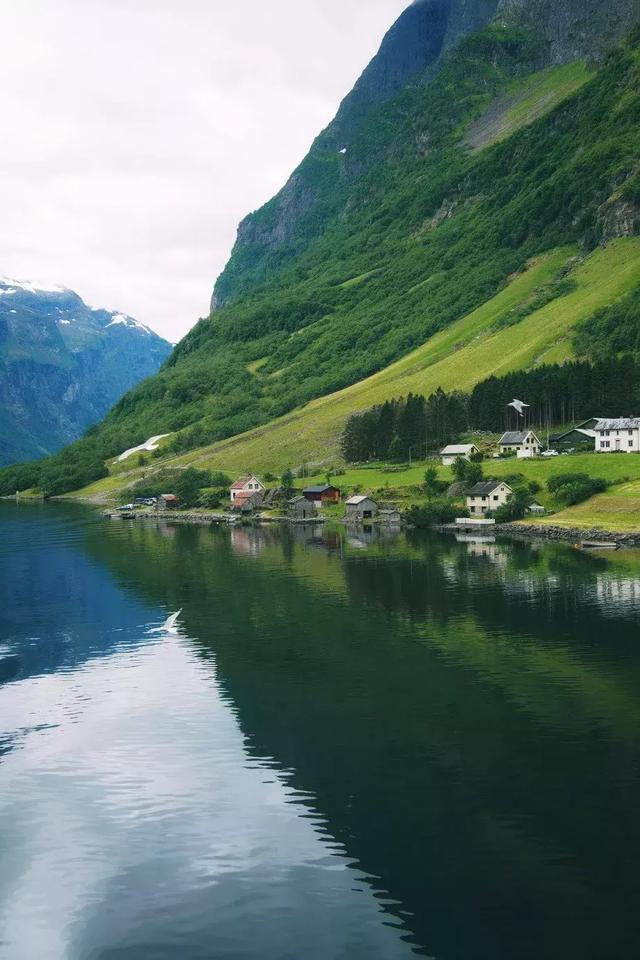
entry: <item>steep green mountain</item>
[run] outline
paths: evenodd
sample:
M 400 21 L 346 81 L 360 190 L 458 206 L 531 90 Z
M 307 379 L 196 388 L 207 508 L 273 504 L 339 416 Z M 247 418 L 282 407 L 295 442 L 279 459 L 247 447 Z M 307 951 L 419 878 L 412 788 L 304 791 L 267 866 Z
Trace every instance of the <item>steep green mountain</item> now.
M 116 400 L 143 379 L 155 373 L 171 351 L 171 346 L 146 327 L 126 315 L 88 307 L 74 291 L 62 288 L 49 288 L 0 277 L 0 464 L 30 459 L 50 453 L 77 439 L 91 425 L 101 420 Z
M 262 469 L 334 457 L 343 420 L 352 408 L 399 393 L 398 372 L 404 363 L 415 389 L 468 387 L 492 373 L 570 357 L 575 351 L 572 330 L 632 291 L 640 279 L 640 104 L 639 0 L 417 0 L 401 17 L 337 114 L 278 196 L 242 222 L 231 260 L 215 286 L 211 315 L 193 328 L 158 375 L 123 397 L 97 430 L 58 460 L 21 477 L 57 490 L 102 475 L 103 461 L 154 434 L 172 433 L 169 453 Z M 498 328 L 504 297 L 511 303 L 509 318 Z

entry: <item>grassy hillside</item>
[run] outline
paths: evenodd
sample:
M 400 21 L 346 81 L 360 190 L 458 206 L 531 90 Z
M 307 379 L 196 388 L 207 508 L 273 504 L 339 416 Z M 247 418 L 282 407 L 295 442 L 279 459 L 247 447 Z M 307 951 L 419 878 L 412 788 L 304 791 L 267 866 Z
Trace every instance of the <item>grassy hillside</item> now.
M 519 78 L 511 82 L 503 94 L 497 97 L 487 110 L 471 124 L 465 135 L 465 143 L 476 151 L 509 138 L 517 131 L 549 113 L 566 99 L 574 94 L 593 76 L 593 72 L 583 62 L 576 62 L 542 70 L 523 79 Z
M 528 367 L 546 358 L 570 355 L 572 328 L 603 305 L 615 302 L 634 288 L 640 273 L 640 238 L 620 239 L 580 260 L 573 248 L 561 248 L 536 258 L 495 297 L 380 373 L 343 390 L 317 400 L 267 426 L 175 458 L 174 463 L 235 471 L 250 469 L 271 470 L 279 474 L 285 467 L 304 463 L 330 463 L 339 460 L 338 441 L 346 416 L 384 400 L 412 392 L 429 393 L 441 386 L 445 389 L 467 389 L 492 374 Z M 505 325 L 516 309 L 531 302 L 538 290 L 545 289 L 562 268 L 570 268 L 573 289 L 512 325 Z M 131 466 L 110 464 L 111 471 L 131 474 Z M 114 487 L 111 478 L 91 488 L 93 492 Z
M 635 204 L 637 191 L 640 55 L 634 41 L 614 53 L 592 77 L 581 63 L 538 73 L 534 38 L 525 30 L 497 24 L 463 40 L 431 83 L 410 85 L 391 101 L 370 110 L 351 130 L 347 155 L 325 145 L 314 149 L 305 162 L 305 171 L 327 200 L 301 223 L 300 247 L 258 255 L 244 248 L 232 263 L 240 293 L 226 306 L 198 324 L 176 349 L 161 373 L 124 397 L 97 431 L 54 463 L 28 477 L 58 492 L 100 475 L 103 461 L 156 433 L 174 433 L 169 443 L 182 460 L 212 463 L 230 469 L 271 469 L 335 457 L 338 433 L 347 414 L 386 397 L 412 390 L 469 387 L 485 376 L 571 356 L 570 328 L 631 290 L 638 268 L 638 241 L 630 238 L 600 247 L 602 239 L 633 231 L 634 218 L 615 217 L 619 204 Z M 483 148 L 469 149 L 467 138 L 490 113 L 495 121 Z M 269 221 L 269 204 L 253 221 Z
M 635 464 L 636 457 L 616 457 L 628 463 L 628 467 L 623 475 L 633 478 L 627 483 L 616 485 L 606 492 L 576 506 L 564 510 L 554 515 L 548 522 L 560 527 L 590 530 L 599 529 L 617 533 L 640 532 L 640 479 Z

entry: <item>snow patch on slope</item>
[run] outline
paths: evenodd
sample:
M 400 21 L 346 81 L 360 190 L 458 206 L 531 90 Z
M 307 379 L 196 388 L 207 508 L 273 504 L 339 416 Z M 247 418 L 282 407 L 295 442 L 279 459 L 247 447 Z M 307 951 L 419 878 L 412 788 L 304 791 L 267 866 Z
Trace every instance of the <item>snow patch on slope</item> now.
M 134 328 L 142 330 L 145 334 L 151 334 L 152 331 L 148 327 L 132 318 L 123 314 L 115 314 L 110 322 L 106 325 L 105 329 L 118 325 L 123 325 L 129 328 Z
M 123 462 L 136 452 L 152 452 L 157 449 L 159 441 L 171 435 L 172 434 L 165 434 L 152 437 L 142 444 L 124 451 L 118 458 L 118 462 Z
M 0 285 L 10 288 L 9 290 L 0 291 L 7 294 L 21 290 L 32 293 L 64 293 L 69 289 L 62 286 L 32 281 L 19 280 L 11 278 L 0 276 Z

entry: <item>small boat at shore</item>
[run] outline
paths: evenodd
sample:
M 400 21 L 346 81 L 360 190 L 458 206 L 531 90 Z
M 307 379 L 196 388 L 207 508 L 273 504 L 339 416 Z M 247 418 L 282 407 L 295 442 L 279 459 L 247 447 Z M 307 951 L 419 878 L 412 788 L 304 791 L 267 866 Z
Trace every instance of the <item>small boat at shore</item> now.
M 574 545 L 576 549 L 593 550 L 620 550 L 620 544 L 614 541 L 583 541 Z

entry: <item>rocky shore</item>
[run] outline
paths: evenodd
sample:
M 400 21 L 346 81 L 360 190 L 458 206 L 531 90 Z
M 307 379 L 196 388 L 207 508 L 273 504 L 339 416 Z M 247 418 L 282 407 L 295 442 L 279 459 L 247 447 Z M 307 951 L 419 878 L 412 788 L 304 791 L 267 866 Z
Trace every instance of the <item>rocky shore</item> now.
M 207 525 L 216 524 L 238 524 L 243 523 L 260 525 L 265 524 L 299 523 L 314 524 L 325 523 L 327 518 L 317 517 L 304 521 L 300 521 L 281 515 L 261 515 L 257 514 L 249 517 L 235 517 L 228 513 L 216 511 L 199 511 L 153 510 L 136 510 L 133 514 L 135 520 L 154 521 L 171 521 L 175 523 Z M 130 522 L 133 518 L 131 513 L 123 515 L 116 510 L 107 510 L 102 513 L 105 518 L 119 519 Z
M 599 529 L 568 528 L 551 525 L 515 523 L 501 525 L 495 531 L 535 539 L 540 539 L 578 543 L 589 541 L 608 543 L 616 543 L 624 547 L 640 547 L 640 530 L 636 532 L 620 533 Z

